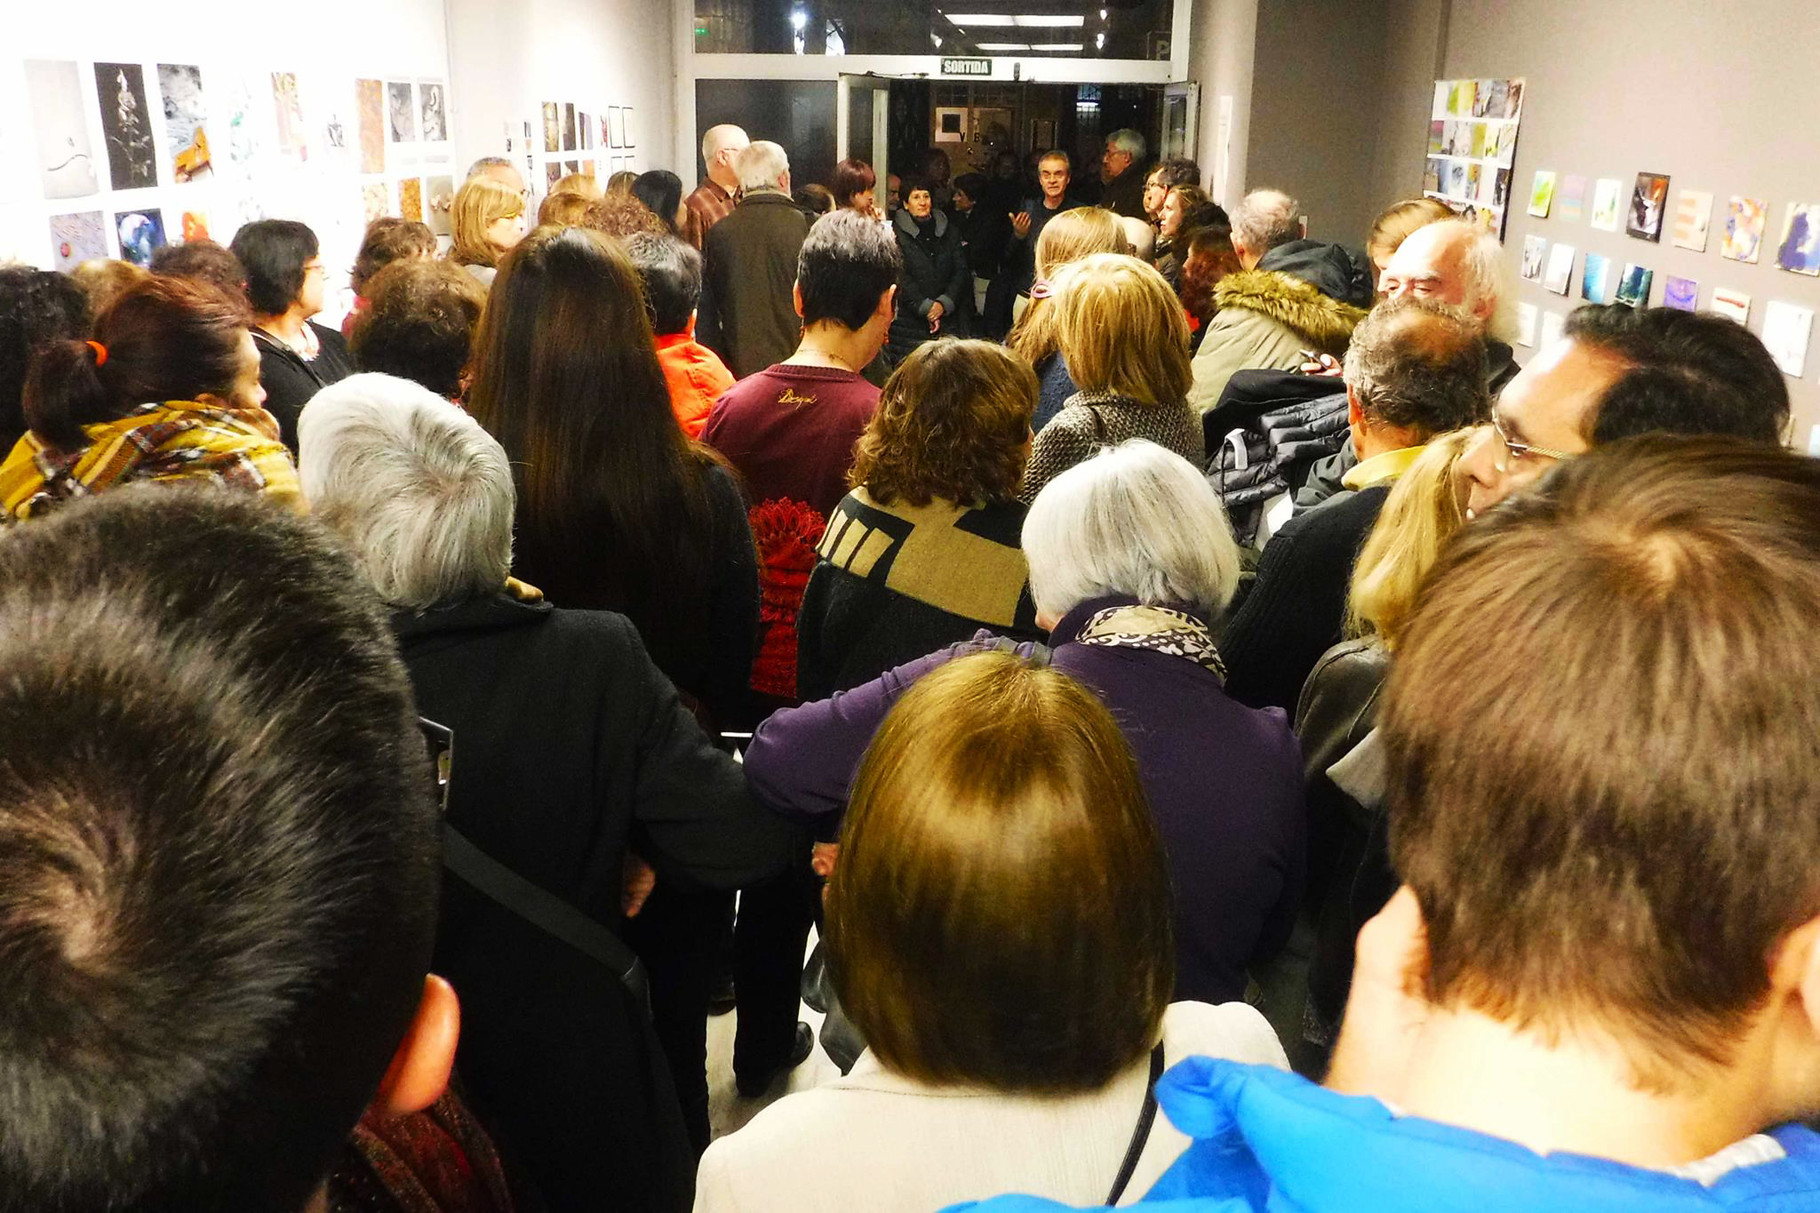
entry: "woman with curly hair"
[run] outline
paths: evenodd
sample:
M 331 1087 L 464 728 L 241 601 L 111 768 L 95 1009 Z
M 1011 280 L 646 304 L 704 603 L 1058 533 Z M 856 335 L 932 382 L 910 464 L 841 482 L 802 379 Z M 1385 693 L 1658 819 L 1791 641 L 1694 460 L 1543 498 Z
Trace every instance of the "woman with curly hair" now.
M 866 682 L 889 669 L 986 628 L 1027 638 L 1039 637 L 1019 535 L 1026 509 L 1016 499 L 1028 455 L 1037 384 L 1028 365 L 998 345 L 980 340 L 940 340 L 917 347 L 895 370 L 882 392 L 877 410 L 856 446 L 849 492 L 829 519 L 798 618 L 798 692 L 816 699 Z

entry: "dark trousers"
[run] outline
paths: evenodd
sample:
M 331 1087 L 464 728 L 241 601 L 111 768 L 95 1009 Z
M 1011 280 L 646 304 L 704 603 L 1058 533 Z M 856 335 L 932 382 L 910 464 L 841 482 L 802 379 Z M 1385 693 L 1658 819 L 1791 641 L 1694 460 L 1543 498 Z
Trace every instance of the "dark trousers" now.
M 732 893 L 679 891 L 660 882 L 637 917 L 628 921 L 625 936 L 646 967 L 650 987 L 654 1028 L 666 1056 L 688 1136 L 698 1155 L 710 1142 L 709 1098 L 706 1074 L 708 1004 L 725 971 L 733 897 Z
M 819 901 L 819 882 L 810 869 L 806 847 L 785 873 L 765 883 L 742 890 L 734 936 L 734 973 L 738 1012 L 733 1061 L 735 1074 L 760 1080 L 786 1064 L 794 1042 L 799 1013 L 801 978 L 808 935 Z

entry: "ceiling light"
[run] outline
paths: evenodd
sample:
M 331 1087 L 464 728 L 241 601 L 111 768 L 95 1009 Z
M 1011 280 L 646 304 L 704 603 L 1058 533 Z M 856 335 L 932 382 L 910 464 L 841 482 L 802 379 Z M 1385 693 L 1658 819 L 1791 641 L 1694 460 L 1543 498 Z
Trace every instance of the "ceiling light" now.
M 989 51 L 1000 51 L 1021 52 L 1030 50 L 1028 44 L 1016 43 L 977 43 L 978 49 Z
M 1096 34 L 1096 49 L 1103 49 L 1105 42 L 1105 36 L 1104 32 Z
M 793 28 L 798 31 L 802 31 L 805 27 L 807 22 L 807 17 L 806 13 L 800 10 L 793 10 L 790 15 L 790 22 Z
M 1069 43 L 1065 44 L 1058 43 L 1054 44 L 1033 44 L 1028 48 L 1032 51 L 1057 52 L 1079 52 L 1084 49 L 1082 43 Z
M 1084 25 L 1085 18 L 1081 16 L 1042 14 L 987 14 L 983 13 L 951 14 L 943 13 L 944 17 L 953 25 L 998 28 L 1020 27 L 1025 28 L 1077 28 Z

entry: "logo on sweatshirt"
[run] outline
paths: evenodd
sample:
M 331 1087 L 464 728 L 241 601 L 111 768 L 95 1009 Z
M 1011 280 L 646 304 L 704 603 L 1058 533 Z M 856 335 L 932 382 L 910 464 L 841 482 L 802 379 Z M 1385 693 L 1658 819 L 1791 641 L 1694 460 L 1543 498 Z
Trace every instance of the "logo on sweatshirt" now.
M 816 403 L 817 397 L 812 394 L 798 394 L 791 388 L 787 387 L 778 398 L 777 403 L 784 405 L 807 405 Z

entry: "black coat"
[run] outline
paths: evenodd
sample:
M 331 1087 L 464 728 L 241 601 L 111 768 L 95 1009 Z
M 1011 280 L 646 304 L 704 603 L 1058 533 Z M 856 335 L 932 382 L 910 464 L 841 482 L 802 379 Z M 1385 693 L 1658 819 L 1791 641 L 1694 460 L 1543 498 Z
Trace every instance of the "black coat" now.
M 630 845 L 656 868 L 660 887 L 732 889 L 782 872 L 797 833 L 751 800 L 741 766 L 710 743 L 621 615 L 518 602 L 503 593 L 420 614 L 398 613 L 393 620 L 421 713 L 454 733 L 447 813 L 451 823 L 492 858 L 606 926 L 619 931 L 623 857 Z M 693 1158 L 681 1150 L 673 1094 L 659 1099 L 635 1004 L 564 950 L 457 881 L 447 881 L 433 965 L 458 990 L 465 1020 L 457 1060 L 469 1100 L 554 1209 L 594 1209 L 607 1191 L 618 1209 L 687 1209 Z
M 355 373 L 353 361 L 344 337 L 339 332 L 313 322 L 307 322 L 319 341 L 320 351 L 316 359 L 307 362 L 286 344 L 258 329 L 252 331 L 261 360 L 261 382 L 267 393 L 265 407 L 279 422 L 282 440 L 294 457 L 298 451 L 297 421 L 302 409 L 318 391 Z
M 895 315 L 889 334 L 889 347 L 896 362 L 917 346 L 938 336 L 970 336 L 965 304 L 972 296 L 971 273 L 958 229 L 942 211 L 934 211 L 928 225 L 919 224 L 906 209 L 900 207 L 893 224 L 903 262 Z M 931 334 L 927 315 L 938 300 L 943 307 L 940 331 Z

